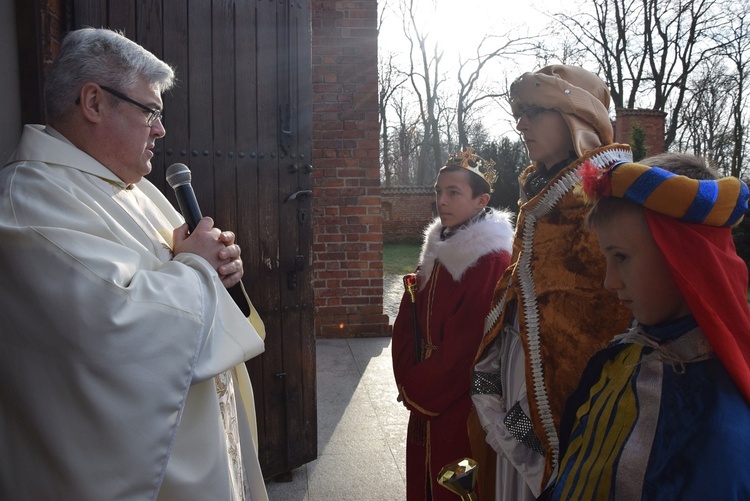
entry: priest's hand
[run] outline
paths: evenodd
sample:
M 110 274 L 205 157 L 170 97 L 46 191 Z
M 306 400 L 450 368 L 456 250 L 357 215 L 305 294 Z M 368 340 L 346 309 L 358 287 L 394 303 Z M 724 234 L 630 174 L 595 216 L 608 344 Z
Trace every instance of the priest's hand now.
M 185 252 L 196 254 L 207 260 L 216 271 L 225 287 L 230 287 L 238 283 L 244 272 L 240 254 L 240 247 L 234 243 L 235 237 L 232 232 L 224 232 L 214 227 L 212 218 L 204 217 L 198 223 L 193 231 L 189 234 L 187 224 L 175 229 L 173 233 L 173 251 L 175 255 Z
M 226 247 L 219 252 L 220 259 L 229 259 L 228 263 L 224 264 L 217 269 L 222 282 L 227 289 L 237 284 L 241 279 L 244 273 L 243 263 L 240 256 L 241 252 L 240 246 L 235 243 L 235 234 L 230 231 L 225 231 L 220 234 L 219 239 Z

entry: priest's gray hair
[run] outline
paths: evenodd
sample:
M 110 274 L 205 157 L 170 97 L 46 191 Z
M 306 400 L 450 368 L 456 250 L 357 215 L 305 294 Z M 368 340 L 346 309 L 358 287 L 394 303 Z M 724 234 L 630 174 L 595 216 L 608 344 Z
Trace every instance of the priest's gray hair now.
M 126 93 L 142 80 L 162 94 L 174 85 L 175 77 L 173 68 L 136 43 L 130 40 L 118 32 L 108 29 L 84 28 L 70 32 L 66 35 L 45 82 L 45 100 L 48 120 L 63 119 L 73 110 L 80 91 L 84 84 L 91 82 L 101 85 L 108 86 Z

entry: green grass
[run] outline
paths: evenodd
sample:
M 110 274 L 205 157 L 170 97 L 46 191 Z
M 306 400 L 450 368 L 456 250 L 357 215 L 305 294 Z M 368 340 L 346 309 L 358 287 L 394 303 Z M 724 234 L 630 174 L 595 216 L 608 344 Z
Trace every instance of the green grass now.
M 400 275 L 413 272 L 417 264 L 421 248 L 420 244 L 384 244 L 383 249 L 383 268 L 384 274 L 395 274 Z

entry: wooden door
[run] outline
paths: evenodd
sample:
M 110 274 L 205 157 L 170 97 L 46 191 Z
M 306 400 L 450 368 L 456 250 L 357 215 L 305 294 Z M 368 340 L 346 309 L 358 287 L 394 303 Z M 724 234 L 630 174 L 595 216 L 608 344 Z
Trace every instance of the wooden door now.
M 266 353 L 247 363 L 254 388 L 258 415 L 259 451 L 264 474 L 267 478 L 293 470 L 317 457 L 316 383 L 312 277 L 311 144 L 312 123 L 311 42 L 311 9 L 309 0 L 74 0 L 68 26 L 104 26 L 119 30 L 176 68 L 177 86 L 164 95 L 164 123 L 167 133 L 158 145 L 150 179 L 174 202 L 174 197 L 164 178 L 165 168 L 178 161 L 191 168 L 193 186 L 203 214 L 213 217 L 218 227 L 236 231 L 246 271 L 243 281 L 267 328 Z

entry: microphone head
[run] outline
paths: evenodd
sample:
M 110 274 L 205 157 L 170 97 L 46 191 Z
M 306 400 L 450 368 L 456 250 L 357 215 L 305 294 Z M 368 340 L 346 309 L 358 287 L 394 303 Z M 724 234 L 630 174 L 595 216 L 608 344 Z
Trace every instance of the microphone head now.
M 185 164 L 181 163 L 174 163 L 167 168 L 166 173 L 166 182 L 174 189 L 180 186 L 191 183 L 191 172 Z

